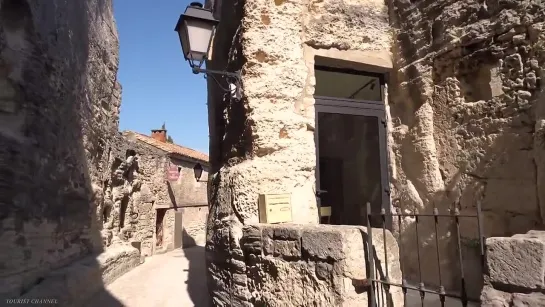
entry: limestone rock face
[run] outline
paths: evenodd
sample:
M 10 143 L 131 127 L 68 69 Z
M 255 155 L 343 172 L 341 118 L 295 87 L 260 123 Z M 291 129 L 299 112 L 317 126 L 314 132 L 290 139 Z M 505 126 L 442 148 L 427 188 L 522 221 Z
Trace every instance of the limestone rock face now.
M 116 77 L 118 62 L 118 41 L 111 0 L 70 1 L 45 1 L 1 0 L 0 5 L 0 244 L 0 292 L 15 296 L 23 293 L 52 270 L 81 258 L 102 247 L 100 235 L 94 225 L 95 201 L 101 199 L 98 187 L 102 186 L 112 138 L 117 132 L 121 89 Z M 88 282 L 102 282 L 99 278 Z
M 542 65 L 545 60 L 543 28 L 545 3 L 533 1 L 509 1 L 493 2 L 471 1 L 424 1 L 412 3 L 401 1 L 392 1 L 390 13 L 394 39 L 393 49 L 394 71 L 390 89 L 389 101 L 392 123 L 390 148 L 394 165 L 391 169 L 392 199 L 405 212 L 431 212 L 433 206 L 444 212 L 455 206 L 464 214 L 475 214 L 478 202 L 482 205 L 484 236 L 508 236 L 534 229 L 543 225 L 543 152 L 542 146 L 543 90 L 538 81 L 543 74 Z M 478 246 L 469 243 L 478 238 L 478 225 L 476 219 L 460 220 L 463 251 L 469 255 L 479 254 Z M 454 237 L 456 233 L 446 219 L 438 233 L 445 245 L 440 248 L 444 254 L 454 253 Z M 404 224 L 404 246 L 414 245 L 414 226 L 408 219 Z M 423 252 L 429 267 L 437 267 L 437 261 L 432 259 L 435 247 Z M 423 240 L 434 238 L 432 224 L 420 228 Z M 447 272 L 444 284 L 453 287 L 460 276 Z M 427 268 L 424 279 L 432 284 L 437 271 Z M 412 255 L 407 255 L 405 268 L 415 267 L 417 262 Z M 478 273 L 475 279 L 469 278 L 469 288 L 477 288 L 481 278 Z M 443 265 L 455 268 L 457 259 L 453 258 Z
M 292 193 L 294 223 L 316 223 L 315 176 L 316 167 L 314 94 L 316 83 L 314 64 L 326 65 L 323 58 L 349 61 L 350 65 L 365 64 L 372 71 L 389 74 L 386 103 L 391 203 L 403 212 L 430 213 L 436 206 L 442 214 L 456 206 L 463 215 L 476 214 L 477 203 L 482 206 L 484 236 L 508 236 L 542 226 L 545 200 L 543 138 L 544 122 L 542 68 L 545 57 L 545 4 L 538 1 L 485 1 L 465 0 L 409 1 L 405 0 L 379 1 L 282 1 L 244 1 L 209 1 L 223 21 L 214 43 L 214 57 L 209 67 L 232 70 L 242 69 L 243 100 L 239 102 L 229 101 L 213 81 L 209 82 L 210 147 L 212 167 L 210 186 L 211 211 L 208 224 L 208 250 L 210 254 L 210 275 L 214 276 L 212 290 L 220 287 L 226 260 L 239 252 L 240 226 L 257 220 L 257 194 L 262 193 Z M 419 231 L 424 284 L 436 287 L 439 265 L 434 240 L 438 236 L 442 270 L 442 286 L 455 291 L 460 282 L 458 258 L 445 255 L 456 255 L 457 244 L 454 218 L 442 220 L 435 235 L 433 219 L 420 222 Z M 477 218 L 460 219 L 462 250 L 470 298 L 478 298 L 482 284 Z M 395 229 L 405 250 L 416 248 L 414 219 L 406 218 Z M 417 280 L 419 275 L 417 253 L 401 253 L 407 279 Z
M 397 171 L 393 176 L 393 183 L 397 188 L 394 198 L 400 198 L 403 203 L 424 209 L 432 203 L 457 202 L 467 213 L 474 209 L 477 201 L 482 203 L 487 235 L 507 235 L 526 231 L 541 222 L 539 188 L 539 148 L 534 144 L 539 136 L 541 89 L 536 82 L 542 74 L 540 63 L 544 60 L 542 28 L 543 24 L 543 4 L 531 1 L 511 1 L 489 4 L 472 1 L 437 1 L 433 3 L 424 2 L 412 5 L 404 1 L 394 1 L 392 25 L 395 33 L 394 56 L 396 67 L 396 80 L 391 89 L 390 104 L 393 121 L 394 148 Z
M 228 304 L 225 290 L 229 282 L 226 272 L 230 259 L 241 253 L 240 242 L 242 224 L 258 222 L 257 196 L 262 193 L 291 193 L 293 208 L 293 223 L 314 224 L 318 222 L 315 191 L 315 171 L 316 161 L 314 136 L 314 49 L 385 51 L 389 49 L 388 18 L 386 5 L 379 1 L 275 1 L 255 0 L 243 1 L 207 1 L 223 22 L 216 34 L 212 61 L 206 64 L 208 68 L 235 70 L 242 69 L 243 100 L 239 102 L 230 101 L 214 82 L 209 82 L 210 161 L 212 165 L 210 180 L 210 212 L 207 225 L 207 248 L 210 279 L 209 288 L 217 304 Z M 292 251 L 295 247 L 286 243 L 280 250 Z M 246 298 L 234 298 L 243 302 Z

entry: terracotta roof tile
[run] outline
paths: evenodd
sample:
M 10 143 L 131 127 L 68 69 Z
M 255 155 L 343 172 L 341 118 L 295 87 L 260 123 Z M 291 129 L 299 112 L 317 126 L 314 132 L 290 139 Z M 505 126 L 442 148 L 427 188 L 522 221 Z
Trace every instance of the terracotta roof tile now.
M 155 139 L 151 137 L 137 132 L 129 131 L 124 131 L 124 134 L 128 134 L 132 135 L 137 139 L 149 145 L 153 146 L 166 152 L 170 154 L 177 154 L 182 156 L 191 158 L 208 163 L 209 161 L 209 156 L 203 153 L 189 148 L 174 144 L 160 141 Z

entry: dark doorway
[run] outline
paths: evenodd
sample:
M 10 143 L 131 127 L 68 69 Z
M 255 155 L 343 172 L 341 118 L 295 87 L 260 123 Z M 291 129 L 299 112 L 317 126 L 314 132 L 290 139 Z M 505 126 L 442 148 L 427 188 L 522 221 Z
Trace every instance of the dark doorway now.
M 371 116 L 322 112 L 318 111 L 317 117 L 318 125 L 318 136 L 319 184 L 320 190 L 325 191 L 320 198 L 321 207 L 331 207 L 330 224 L 357 225 L 366 225 L 366 202 L 371 203 L 372 211 L 379 212 L 383 205 L 383 180 L 381 162 L 381 155 L 380 128 L 381 122 L 377 116 Z
M 367 225 L 367 215 L 366 204 L 370 203 L 372 212 L 380 212 L 382 208 L 389 208 L 389 183 L 387 161 L 385 108 L 382 99 L 384 80 L 380 75 L 320 67 L 316 67 L 316 90 L 315 103 L 316 115 L 317 177 L 318 202 L 320 207 L 321 223 L 349 225 Z M 372 225 L 381 226 L 382 220 L 371 220 Z
M 164 222 L 163 224 L 164 219 L 167 209 L 157 209 L 156 214 L 157 212 L 156 221 L 156 246 L 162 246 L 163 242 Z

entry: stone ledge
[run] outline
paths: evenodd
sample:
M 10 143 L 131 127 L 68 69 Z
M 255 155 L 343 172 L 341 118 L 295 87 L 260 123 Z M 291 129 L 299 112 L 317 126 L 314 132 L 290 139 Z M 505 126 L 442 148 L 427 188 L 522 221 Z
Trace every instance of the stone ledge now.
M 240 256 L 240 261 L 231 261 L 237 268 L 239 284 L 248 288 L 244 292 L 261 304 L 270 305 L 288 305 L 301 306 L 313 301 L 319 306 L 348 306 L 367 305 L 367 292 L 357 290 L 354 281 L 367 278 L 366 260 L 367 227 L 340 225 L 266 224 L 251 224 L 243 227 L 242 231 L 241 246 L 244 256 Z M 372 233 L 376 251 L 374 263 L 382 265 L 382 273 L 386 271 L 384 257 L 388 257 L 388 268 L 390 279 L 394 282 L 401 283 L 401 274 L 397 242 L 388 230 L 384 239 L 382 231 L 377 230 Z M 390 291 L 395 306 L 402 306 L 401 288 Z M 284 292 L 284 296 L 278 297 L 277 292 Z M 313 285 L 307 284 L 307 280 L 313 280 Z M 383 251 L 385 239 L 387 252 Z M 284 285 L 292 285 L 287 289 Z M 280 279 L 284 283 L 277 283 Z
M 530 306 L 535 307 L 545 307 L 545 294 L 540 292 L 524 293 L 512 293 L 504 292 L 494 289 L 490 287 L 484 287 L 481 297 L 481 306 L 486 307 L 507 307 L 511 306 L 516 307 L 526 307 Z
M 487 274 L 484 279 L 486 284 L 481 293 L 481 306 L 489 307 L 506 306 L 523 307 L 521 306 L 545 307 L 545 231 L 530 231 L 525 234 L 518 234 L 511 237 L 495 237 L 486 239 L 487 251 Z
M 509 237 L 495 237 L 486 239 L 487 253 L 487 265 L 489 276 L 489 282 L 493 285 L 507 286 L 532 290 L 545 288 L 545 232 L 531 231 L 526 234 L 522 234 Z
M 140 255 L 137 249 L 128 245 L 120 245 L 118 246 L 112 246 L 98 256 L 90 256 L 66 267 L 53 272 L 47 276 L 43 281 L 34 287 L 21 298 L 56 298 L 64 306 L 80 306 L 99 290 L 133 268 L 140 264 Z

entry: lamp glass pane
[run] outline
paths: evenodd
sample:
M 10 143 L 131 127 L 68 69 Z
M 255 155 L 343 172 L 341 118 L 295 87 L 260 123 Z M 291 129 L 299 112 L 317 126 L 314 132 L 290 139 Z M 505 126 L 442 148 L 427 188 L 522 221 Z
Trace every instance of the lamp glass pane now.
M 193 19 L 186 20 L 187 33 L 189 42 L 190 52 L 194 59 L 199 55 L 201 57 L 206 56 L 210 43 L 214 28 L 214 24 L 209 22 Z
M 186 59 L 188 58 L 189 52 L 189 43 L 187 33 L 187 31 L 185 31 L 184 27 L 181 27 L 178 32 L 183 54 Z

